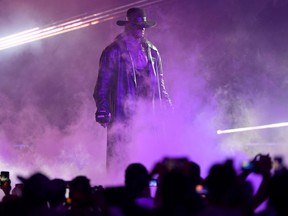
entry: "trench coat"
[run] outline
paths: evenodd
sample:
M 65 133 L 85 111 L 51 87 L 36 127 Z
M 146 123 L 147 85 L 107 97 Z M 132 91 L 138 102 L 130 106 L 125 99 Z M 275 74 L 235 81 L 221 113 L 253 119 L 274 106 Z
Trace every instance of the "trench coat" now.
M 112 118 L 109 124 L 113 124 L 115 122 L 120 122 L 129 119 L 133 113 L 137 99 L 137 94 L 136 94 L 138 86 L 135 69 L 132 58 L 127 48 L 125 41 L 125 34 L 123 33 L 116 37 L 113 43 L 106 47 L 102 53 L 100 60 L 99 67 L 98 77 L 93 96 L 96 103 L 97 110 L 104 111 L 111 114 Z M 150 85 L 151 96 L 147 100 L 156 110 L 164 107 L 173 107 L 169 96 L 166 90 L 163 77 L 163 69 L 160 55 L 156 47 L 151 42 L 144 38 L 142 41 L 142 45 L 147 55 L 148 61 L 148 73 Z

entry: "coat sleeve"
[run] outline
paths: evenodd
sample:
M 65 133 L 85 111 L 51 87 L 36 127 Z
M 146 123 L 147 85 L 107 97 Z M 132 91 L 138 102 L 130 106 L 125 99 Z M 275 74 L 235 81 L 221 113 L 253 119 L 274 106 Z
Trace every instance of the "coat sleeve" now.
M 97 81 L 95 87 L 93 96 L 96 103 L 97 110 L 100 111 L 105 111 L 108 113 L 112 112 L 111 111 L 111 100 L 110 102 L 111 94 L 111 89 L 113 88 L 114 82 L 116 63 L 116 50 L 109 46 L 102 53 L 100 59 L 99 65 L 99 69 Z
M 164 103 L 164 104 L 169 106 L 167 107 L 173 108 L 171 100 L 165 86 L 164 78 L 163 73 L 163 69 L 161 57 L 157 49 L 156 50 L 156 67 L 158 71 L 159 81 L 159 89 L 161 97 L 161 99 Z

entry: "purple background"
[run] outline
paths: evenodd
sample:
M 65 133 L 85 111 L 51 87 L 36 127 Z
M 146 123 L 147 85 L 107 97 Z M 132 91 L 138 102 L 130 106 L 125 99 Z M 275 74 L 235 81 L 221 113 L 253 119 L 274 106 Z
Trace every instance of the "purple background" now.
M 147 7 L 148 18 L 157 21 L 157 26 L 147 30 L 147 36 L 158 48 L 161 53 L 165 75 L 166 86 L 174 103 L 175 111 L 167 120 L 165 136 L 157 134 L 153 137 L 146 135 L 153 129 L 149 128 L 151 119 L 140 119 L 146 126 L 135 129 L 135 143 L 129 147 L 132 154 L 131 161 L 140 161 L 150 168 L 153 164 L 164 156 L 186 156 L 202 165 L 204 175 L 212 162 L 222 160 L 227 157 L 234 157 L 239 161 L 253 156 L 259 152 L 269 152 L 273 155 L 287 153 L 286 140 L 287 129 L 283 128 L 217 136 L 215 130 L 284 122 L 288 120 L 287 106 L 288 64 L 287 40 L 288 26 L 288 3 L 284 0 L 184 0 L 176 1 L 170 0 L 159 4 Z M 88 175 L 93 182 L 100 183 L 107 180 L 105 176 L 105 145 L 106 131 L 94 121 L 95 105 L 92 96 L 97 76 L 98 63 L 101 52 L 123 28 L 115 25 L 117 18 L 96 25 L 5 50 L 0 51 L 0 166 L 2 170 L 8 170 L 15 175 L 27 175 L 39 169 L 52 177 L 70 178 L 80 174 Z M 99 12 L 132 2 L 111 0 L 100 1 L 94 0 L 57 0 L 50 1 L 36 0 L 0 0 L 0 38 L 38 26 L 40 27 L 85 13 Z M 120 19 L 125 19 L 124 13 Z

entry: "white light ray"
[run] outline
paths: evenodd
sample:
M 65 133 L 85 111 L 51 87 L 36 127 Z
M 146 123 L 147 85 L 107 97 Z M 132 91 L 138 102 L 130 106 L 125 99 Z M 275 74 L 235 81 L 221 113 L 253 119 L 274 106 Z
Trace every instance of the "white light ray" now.
M 82 28 L 97 24 L 101 22 L 109 20 L 114 18 L 124 13 L 128 8 L 133 7 L 142 7 L 158 3 L 164 0 L 156 0 L 152 1 L 142 0 L 141 1 L 135 2 L 104 11 L 103 12 L 93 13 L 90 15 L 83 15 L 80 17 L 75 17 L 72 19 L 59 22 L 49 25 L 50 26 L 40 28 L 38 27 L 8 36 L 0 38 L 0 51 L 6 49 L 27 43 L 50 37 Z
M 264 125 L 260 126 L 248 127 L 232 129 L 222 130 L 217 130 L 217 134 L 221 134 L 232 133 L 248 131 L 264 129 L 273 128 L 286 127 L 288 126 L 288 122 L 282 122 L 284 123 L 279 123 Z
M 0 37 L 0 42 L 7 40 L 9 40 L 11 38 L 20 37 L 18 36 L 24 35 L 29 33 L 34 32 L 40 29 L 38 28 L 40 27 L 36 27 L 36 28 L 31 29 L 20 32 L 12 35 L 1 38 Z
M 109 20 L 110 19 L 115 17 L 111 16 L 110 17 L 106 15 L 104 15 L 106 16 L 103 16 L 91 19 L 84 22 L 79 22 L 78 23 L 79 19 L 75 20 L 77 22 L 73 24 L 70 23 L 75 22 L 73 21 L 69 22 L 69 26 L 64 26 L 61 24 L 57 26 L 54 26 L 48 27 L 44 29 L 38 30 L 32 34 L 30 33 L 18 38 L 14 38 L 10 40 L 7 40 L 1 44 L 0 42 L 0 50 L 23 44 L 26 43 L 31 42 L 45 38 L 57 35 L 74 30 L 89 26 L 90 25 L 98 23 Z M 75 28 L 75 26 L 78 26 L 79 24 L 80 26 Z M 57 34 L 54 33 L 57 32 Z

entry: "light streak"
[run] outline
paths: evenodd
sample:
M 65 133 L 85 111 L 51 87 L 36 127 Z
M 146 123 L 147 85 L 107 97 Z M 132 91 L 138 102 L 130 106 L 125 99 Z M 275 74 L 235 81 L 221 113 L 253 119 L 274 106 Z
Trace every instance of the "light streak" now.
M 282 123 L 278 123 L 265 125 L 250 127 L 237 128 L 233 129 L 221 130 L 217 130 L 217 134 L 223 134 L 232 133 L 248 131 L 258 130 L 272 128 L 286 127 L 288 126 L 288 122 L 284 122 Z
M 158 3 L 165 0 L 155 0 L 149 1 L 145 0 L 141 0 L 133 3 L 128 4 L 111 9 L 101 12 L 93 13 L 89 15 L 84 15 L 72 18 L 69 20 L 61 21 L 42 28 L 38 27 L 34 28 L 14 34 L 6 37 L 0 38 L 0 51 L 6 49 L 35 41 L 50 37 L 64 33 L 79 29 L 100 23 L 118 17 L 127 11 L 131 7 L 142 7 L 147 6 Z
M 20 32 L 12 35 L 1 38 L 0 37 L 0 42 L 4 41 L 8 39 L 9 40 L 10 38 L 14 38 L 19 36 L 22 35 L 29 34 L 27 33 L 33 32 L 39 30 L 39 27 L 37 27 L 32 29 L 31 29 Z

